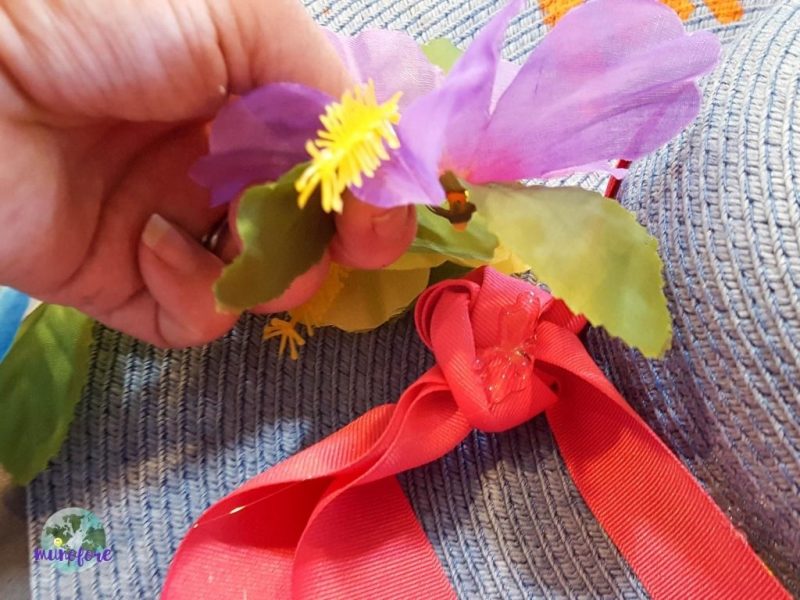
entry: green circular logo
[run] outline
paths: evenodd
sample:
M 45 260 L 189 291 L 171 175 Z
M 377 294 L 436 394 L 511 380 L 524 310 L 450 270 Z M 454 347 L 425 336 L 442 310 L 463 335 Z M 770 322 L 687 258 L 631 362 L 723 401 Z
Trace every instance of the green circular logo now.
M 62 573 L 72 573 L 85 570 L 94 565 L 111 559 L 111 551 L 108 547 L 104 525 L 91 511 L 77 507 L 70 507 L 58 511 L 48 518 L 44 526 L 41 537 L 41 548 L 34 551 L 34 559 L 50 562 Z

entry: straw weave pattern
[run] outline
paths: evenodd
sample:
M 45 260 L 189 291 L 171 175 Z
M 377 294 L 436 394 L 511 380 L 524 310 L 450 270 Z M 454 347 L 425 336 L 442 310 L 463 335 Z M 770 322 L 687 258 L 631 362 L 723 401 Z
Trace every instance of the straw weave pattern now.
M 624 200 L 661 239 L 676 325 L 676 346 L 664 364 L 647 363 L 597 332 L 589 335 L 592 350 L 624 394 L 687 463 L 782 578 L 800 592 L 797 558 L 799 456 L 797 403 L 798 237 L 796 104 L 798 60 L 788 44 L 798 32 L 796 13 L 788 6 L 770 14 L 772 2 L 752 1 L 742 21 L 724 27 L 699 3 L 687 27 L 718 30 L 728 49 L 723 74 L 711 76 L 705 88 L 711 103 L 700 123 L 665 150 L 636 165 L 624 191 Z M 58 459 L 27 489 L 31 544 L 36 544 L 45 519 L 58 509 L 75 505 L 94 511 L 105 525 L 116 559 L 79 574 L 59 575 L 48 565 L 31 565 L 34 599 L 156 599 L 177 543 L 203 510 L 254 475 L 332 433 L 375 405 L 392 401 L 433 363 L 407 316 L 368 334 L 352 335 L 324 329 L 309 341 L 299 362 L 277 359 L 277 342 L 260 340 L 265 317 L 246 316 L 226 338 L 207 346 L 183 351 L 161 351 L 99 326 L 96 331 L 89 379 L 68 439 Z M 646 593 L 592 516 L 571 481 L 543 417 L 498 436 L 475 432 L 444 459 L 401 476 L 401 481 L 457 593 L 463 598 L 644 598 Z M 404 30 L 422 41 L 443 35 L 463 46 L 502 3 L 475 1 L 314 1 L 306 2 L 322 24 L 350 33 L 372 26 Z M 510 28 L 505 56 L 520 61 L 547 30 L 542 11 L 529 9 Z M 580 176 L 568 181 L 600 190 L 604 182 L 598 176 Z M 783 27 L 777 17 L 795 23 Z

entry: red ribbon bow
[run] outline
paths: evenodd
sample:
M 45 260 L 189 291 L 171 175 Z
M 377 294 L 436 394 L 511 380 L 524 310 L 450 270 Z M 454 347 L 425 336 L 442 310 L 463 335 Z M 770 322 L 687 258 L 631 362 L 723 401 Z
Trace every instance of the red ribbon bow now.
M 419 299 L 415 317 L 419 334 L 435 355 L 438 364 L 411 385 L 396 403 L 376 407 L 336 433 L 256 477 L 206 511 L 188 533 L 175 556 L 162 595 L 167 600 L 267 598 L 454 598 L 452 587 L 394 475 L 438 459 L 458 445 L 473 428 L 495 432 L 518 426 L 544 410 L 565 462 L 585 501 L 653 598 L 790 598 L 690 473 L 625 402 L 588 355 L 576 334 L 586 323 L 540 289 L 484 267 L 461 280 L 443 282 L 427 290 Z

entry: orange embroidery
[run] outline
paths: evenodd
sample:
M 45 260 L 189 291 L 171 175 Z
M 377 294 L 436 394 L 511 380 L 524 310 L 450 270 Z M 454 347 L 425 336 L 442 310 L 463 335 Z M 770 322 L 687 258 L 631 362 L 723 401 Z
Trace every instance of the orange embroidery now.
M 705 0 L 709 8 L 720 23 L 727 24 L 740 20 L 743 16 L 744 10 L 739 0 Z
M 721 24 L 728 24 L 739 20 L 743 17 L 744 10 L 740 0 L 704 0 L 714 16 Z M 545 23 L 550 26 L 554 25 L 563 15 L 576 6 L 581 4 L 583 0 L 539 0 L 539 6 L 545 16 Z M 667 5 L 674 9 L 682 20 L 686 20 L 694 11 L 693 0 L 661 0 Z
M 691 0 L 662 0 L 662 2 L 672 8 L 682 20 L 686 20 L 694 11 L 694 6 Z
M 563 15 L 576 6 L 582 3 L 582 0 L 539 0 L 539 5 L 545 16 L 545 23 L 549 26 L 553 26 Z

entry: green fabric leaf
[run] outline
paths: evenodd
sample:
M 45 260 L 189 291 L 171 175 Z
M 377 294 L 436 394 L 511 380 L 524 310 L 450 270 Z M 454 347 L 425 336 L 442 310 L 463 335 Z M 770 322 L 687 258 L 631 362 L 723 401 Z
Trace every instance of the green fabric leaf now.
M 501 185 L 471 187 L 470 198 L 500 241 L 531 266 L 536 277 L 550 288 L 555 296 L 564 300 L 574 312 L 584 314 L 593 325 L 600 326 L 650 357 L 661 357 L 671 342 L 671 320 L 663 290 L 662 263 L 658 254 L 657 242 L 635 219 L 634 215 L 614 201 L 580 188 L 516 187 Z
M 52 305 L 40 305 L 24 322 L 9 353 L 0 366 L 0 462 L 17 483 L 26 484 L 47 466 L 49 459 L 56 455 L 66 435 L 87 377 L 92 336 L 93 320 L 73 309 Z
M 307 165 L 303 164 L 296 167 L 276 182 L 252 187 L 245 192 L 240 204 L 236 223 L 243 245 L 243 251 L 223 272 L 214 289 L 217 301 L 223 309 L 241 311 L 278 297 L 289 287 L 296 277 L 304 273 L 320 260 L 334 233 L 334 218 L 322 210 L 318 192 L 314 194 L 303 209 L 298 207 L 294 183 Z
M 472 267 L 465 266 L 450 262 L 446 262 L 436 267 L 431 269 L 428 282 L 428 286 L 432 286 L 442 281 L 450 279 L 457 279 L 462 278 L 472 270 Z
M 473 260 L 483 263 L 491 261 L 498 244 L 498 238 L 488 230 L 485 220 L 474 214 L 464 231 L 457 231 L 447 219 L 437 215 L 429 210 L 424 206 L 417 206 L 417 234 L 410 248 L 410 252 L 438 254 L 447 258 Z
M 446 73 L 448 73 L 456 61 L 464 52 L 455 46 L 450 40 L 443 38 L 437 38 L 428 42 L 420 47 L 430 62 L 439 67 Z
M 383 324 L 406 309 L 427 286 L 430 269 L 425 268 L 413 270 L 356 270 L 348 272 L 344 286 L 322 319 L 320 326 L 334 326 L 347 332 L 357 332 L 371 330 Z
M 441 265 L 447 261 L 447 257 L 441 255 L 436 253 L 420 252 L 413 252 L 409 251 L 404 254 L 396 261 L 385 268 L 387 270 L 406 270 L 428 268 L 433 268 Z

